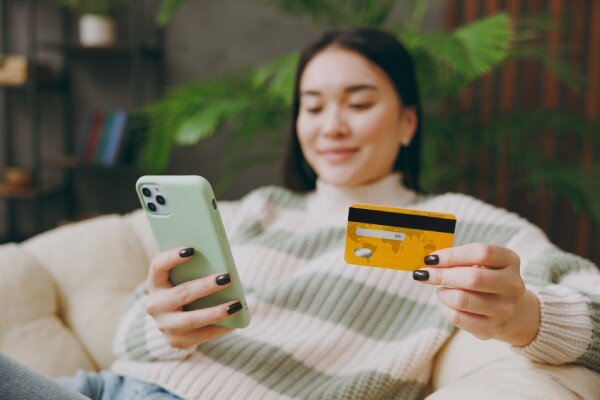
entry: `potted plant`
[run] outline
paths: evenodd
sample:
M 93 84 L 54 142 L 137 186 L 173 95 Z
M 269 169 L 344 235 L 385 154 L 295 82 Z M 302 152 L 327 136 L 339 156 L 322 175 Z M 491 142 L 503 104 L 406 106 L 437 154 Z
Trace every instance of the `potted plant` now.
M 74 11 L 79 13 L 79 36 L 81 45 L 88 47 L 97 47 L 114 45 L 116 40 L 116 24 L 114 18 L 125 5 L 125 0 L 58 0 L 61 4 Z

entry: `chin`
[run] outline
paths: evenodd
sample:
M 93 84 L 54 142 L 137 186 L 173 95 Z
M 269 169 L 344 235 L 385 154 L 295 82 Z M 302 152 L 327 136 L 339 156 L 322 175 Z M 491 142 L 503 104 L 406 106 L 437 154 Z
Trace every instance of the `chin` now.
M 318 177 L 329 184 L 339 187 L 348 188 L 358 186 L 360 186 L 362 181 L 360 177 L 352 171 L 347 172 L 345 171 L 326 171 Z
M 346 169 L 339 168 L 339 169 L 328 166 L 325 168 L 321 168 L 322 174 L 318 174 L 319 178 L 323 181 L 331 185 L 342 188 L 352 188 L 370 184 L 383 178 L 388 175 L 384 173 L 380 175 L 369 175 L 361 174 L 360 172 L 369 167 Z M 391 171 L 387 174 L 395 172 L 390 170 Z

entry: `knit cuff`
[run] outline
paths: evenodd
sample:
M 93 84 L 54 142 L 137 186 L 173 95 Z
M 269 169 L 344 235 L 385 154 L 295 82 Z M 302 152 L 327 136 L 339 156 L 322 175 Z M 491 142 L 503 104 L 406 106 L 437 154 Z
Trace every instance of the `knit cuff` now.
M 539 287 L 527 286 L 536 295 L 540 304 L 540 326 L 538 334 L 531 343 L 523 347 L 511 346 L 517 352 L 536 361 L 556 365 L 572 362 L 581 357 L 588 348 L 592 340 L 592 322 L 588 305 L 588 300 L 582 295 L 570 287 L 562 285 L 548 285 L 550 286 Z
M 146 311 L 147 293 L 144 286 L 140 285 L 134 292 L 134 298 L 132 303 L 124 315 L 117 330 L 113 344 L 113 353 L 119 358 L 123 358 L 141 361 L 178 360 L 182 360 L 194 352 L 196 348 L 195 345 L 185 349 L 180 349 L 171 347 L 166 337 L 158 328 L 154 320 Z
M 171 346 L 165 336 L 156 326 L 154 319 L 149 314 L 146 317 L 145 341 L 139 341 L 144 343 L 151 359 L 152 360 L 181 360 L 192 354 L 198 345 L 192 345 L 185 349 L 175 348 Z

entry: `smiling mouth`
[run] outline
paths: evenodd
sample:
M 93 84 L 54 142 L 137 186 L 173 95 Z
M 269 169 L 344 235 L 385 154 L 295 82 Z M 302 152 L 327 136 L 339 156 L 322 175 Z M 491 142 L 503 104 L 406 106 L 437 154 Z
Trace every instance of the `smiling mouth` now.
M 340 148 L 338 149 L 332 149 L 321 152 L 321 155 L 325 157 L 327 160 L 336 162 L 337 161 L 342 161 L 350 159 L 354 154 L 358 152 L 359 148 Z

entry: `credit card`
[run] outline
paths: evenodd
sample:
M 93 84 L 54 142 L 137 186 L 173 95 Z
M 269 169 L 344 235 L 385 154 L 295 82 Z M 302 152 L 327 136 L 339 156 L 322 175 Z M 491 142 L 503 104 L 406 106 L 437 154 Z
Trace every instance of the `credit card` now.
M 452 247 L 457 217 L 451 214 L 364 204 L 352 204 L 349 209 L 345 248 L 345 261 L 350 264 L 373 267 L 378 267 L 412 271 L 425 266 L 424 257 L 436 250 Z

